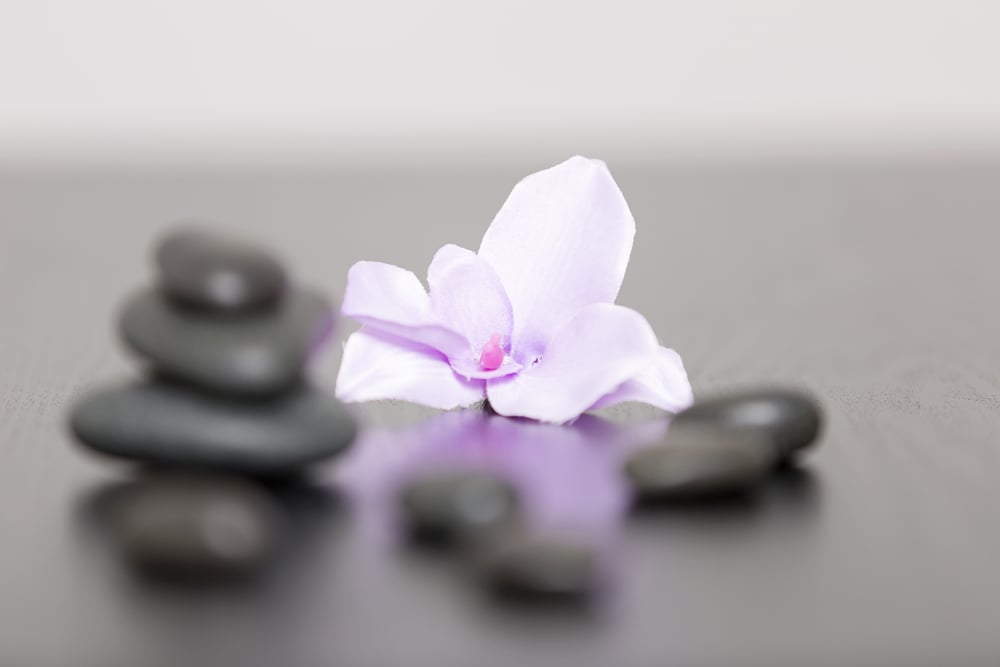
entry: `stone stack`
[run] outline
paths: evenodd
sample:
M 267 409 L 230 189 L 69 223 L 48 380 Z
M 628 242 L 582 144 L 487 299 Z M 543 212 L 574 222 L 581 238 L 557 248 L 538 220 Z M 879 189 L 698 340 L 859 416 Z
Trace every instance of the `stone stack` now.
M 171 471 L 170 480 L 150 480 L 159 490 L 140 489 L 141 496 L 124 514 L 125 533 L 132 536 L 158 533 L 135 528 L 144 522 L 135 512 L 145 506 L 148 521 L 195 523 L 202 520 L 213 499 L 221 495 L 231 507 L 241 507 L 259 525 L 266 520 L 268 499 L 253 495 L 258 487 L 247 479 L 295 477 L 308 466 L 343 452 L 355 438 L 355 423 L 341 404 L 303 379 L 303 370 L 309 358 L 331 331 L 334 317 L 331 304 L 317 291 L 289 284 L 283 265 L 263 248 L 202 229 L 188 228 L 169 233 L 156 248 L 158 283 L 137 293 L 126 302 L 118 323 L 125 342 L 147 365 L 147 377 L 98 390 L 84 397 L 73 409 L 70 426 L 77 439 L 90 450 Z M 185 560 L 145 544 L 133 545 L 135 554 L 159 554 L 142 560 L 175 566 Z M 165 496 L 187 496 L 182 511 L 164 509 Z M 205 479 L 225 477 L 219 484 Z

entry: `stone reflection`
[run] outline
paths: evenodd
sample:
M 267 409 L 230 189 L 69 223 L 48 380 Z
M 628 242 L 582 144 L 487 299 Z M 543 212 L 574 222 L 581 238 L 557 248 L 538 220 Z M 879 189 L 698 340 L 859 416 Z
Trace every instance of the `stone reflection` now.
M 527 420 L 505 418 L 485 412 L 468 410 L 441 413 L 413 426 L 369 430 L 361 436 L 352 451 L 337 465 L 335 477 L 353 504 L 360 528 L 368 537 L 393 541 L 399 538 L 397 495 L 407 480 L 437 471 L 481 473 L 487 472 L 507 479 L 518 491 L 525 514 L 525 520 L 536 530 L 599 536 L 613 534 L 628 506 L 628 492 L 619 469 L 626 453 L 663 435 L 669 421 L 664 417 L 638 423 L 620 424 L 587 414 L 567 426 L 549 425 Z
M 275 522 L 276 547 L 267 562 L 248 571 L 222 576 L 188 573 L 183 576 L 131 566 L 116 526 L 122 511 L 143 485 L 156 483 L 156 475 L 141 475 L 128 480 L 113 480 L 87 490 L 77 502 L 73 519 L 77 557 L 82 568 L 77 593 L 100 610 L 113 626 L 113 636 L 127 642 L 128 650 L 143 656 L 162 656 L 164 664 L 281 664 L 307 640 L 314 619 L 330 617 L 328 588 L 336 584 L 335 568 L 347 525 L 340 497 L 330 488 L 294 479 L 259 486 L 259 492 L 267 496 L 277 511 Z

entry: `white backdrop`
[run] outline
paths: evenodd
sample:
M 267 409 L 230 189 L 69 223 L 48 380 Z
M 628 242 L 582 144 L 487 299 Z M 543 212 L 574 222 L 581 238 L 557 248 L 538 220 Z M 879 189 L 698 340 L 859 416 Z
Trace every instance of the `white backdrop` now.
M 149 159 L 492 160 L 524 151 L 577 152 L 656 159 L 674 155 L 750 155 L 795 153 L 1000 152 L 1000 2 L 893 0 L 751 0 L 663 1 L 499 0 L 489 3 L 455 0 L 358 0 L 354 2 L 220 0 L 0 0 L 0 160 Z

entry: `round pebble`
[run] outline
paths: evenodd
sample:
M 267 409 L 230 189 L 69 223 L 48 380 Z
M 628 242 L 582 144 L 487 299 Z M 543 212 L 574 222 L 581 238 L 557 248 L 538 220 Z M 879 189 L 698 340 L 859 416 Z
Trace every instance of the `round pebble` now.
M 487 532 L 512 523 L 520 512 L 517 492 L 505 479 L 489 473 L 477 471 L 439 471 L 425 473 L 407 482 L 400 490 L 399 501 L 405 523 L 410 535 L 419 540 L 440 543 L 452 543 L 481 536 Z
M 779 450 L 781 460 L 789 459 L 816 441 L 821 428 L 822 419 L 819 404 L 809 395 L 800 391 L 785 389 L 762 389 L 729 394 L 696 402 L 693 406 L 675 416 L 671 423 L 671 428 L 708 424 L 743 431 L 754 431 L 769 439 Z
M 635 451 L 626 461 L 624 471 L 637 497 L 641 500 L 680 500 L 703 499 L 732 495 L 753 489 L 767 476 L 778 453 L 772 443 L 758 433 L 750 432 L 741 433 L 706 425 L 676 427 L 672 424 L 664 442 Z
M 163 375 L 210 390 L 228 394 L 253 396 L 279 393 L 298 381 L 310 353 L 331 329 L 333 318 L 330 303 L 315 291 L 304 289 L 291 290 L 275 308 L 238 318 L 213 316 L 177 307 L 156 290 L 144 290 L 127 302 L 120 319 L 122 336 L 132 349 L 150 361 L 155 369 Z
M 596 550 L 584 541 L 553 535 L 516 532 L 494 539 L 478 556 L 479 573 L 493 590 L 504 595 L 533 599 L 579 600 L 591 594 L 597 587 L 599 558 Z
M 267 495 L 250 483 L 237 478 L 166 474 L 140 479 L 124 489 L 112 514 L 112 530 L 125 556 L 137 567 L 158 574 L 193 576 L 198 577 L 240 575 L 254 571 L 272 555 L 277 541 L 279 510 Z
M 160 273 L 160 287 L 170 297 L 188 306 L 218 311 L 242 311 L 271 305 L 279 301 L 286 282 L 285 272 L 280 263 L 264 249 L 242 240 L 226 237 L 218 233 L 203 229 L 188 228 L 171 232 L 160 241 L 154 254 Z
M 355 437 L 356 429 L 353 420 L 339 401 L 308 385 L 301 385 L 281 396 L 264 401 L 244 401 L 200 393 L 183 386 L 154 381 L 136 382 L 94 392 L 78 403 L 71 415 L 71 429 L 83 444 L 94 451 L 139 462 L 171 466 L 222 470 L 262 476 L 285 476 L 344 451 Z

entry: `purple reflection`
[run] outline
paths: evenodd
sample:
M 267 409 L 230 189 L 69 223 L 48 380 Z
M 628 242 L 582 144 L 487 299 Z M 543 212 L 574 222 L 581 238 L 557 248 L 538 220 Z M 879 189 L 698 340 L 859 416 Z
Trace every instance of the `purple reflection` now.
M 528 420 L 506 418 L 474 409 L 440 413 L 416 425 L 399 429 L 370 429 L 364 432 L 336 472 L 336 480 L 353 501 L 363 534 L 393 541 L 396 537 L 395 498 L 401 482 L 426 470 L 485 470 L 506 477 L 520 492 L 529 526 L 542 530 L 579 534 L 603 540 L 613 536 L 628 503 L 628 491 L 619 469 L 626 452 L 663 436 L 669 420 L 665 417 L 637 423 L 618 424 L 592 415 L 584 415 L 569 426 L 555 426 Z

